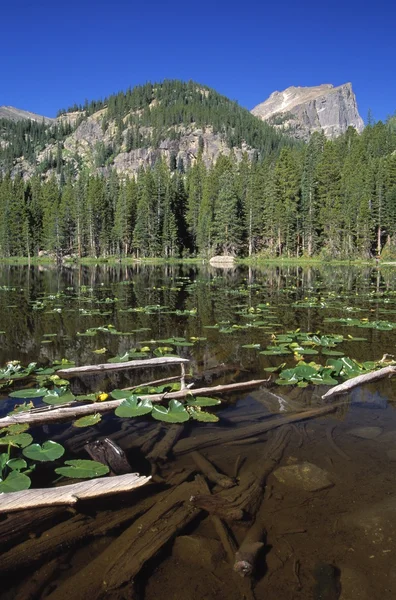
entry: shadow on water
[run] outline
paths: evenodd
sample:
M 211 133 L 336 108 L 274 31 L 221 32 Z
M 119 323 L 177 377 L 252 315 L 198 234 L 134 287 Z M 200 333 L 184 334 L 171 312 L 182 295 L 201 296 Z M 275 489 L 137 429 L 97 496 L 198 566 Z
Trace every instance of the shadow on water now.
M 274 386 L 224 397 L 217 424 L 190 422 L 182 427 L 168 459 L 153 461 L 150 454 L 169 431 L 169 425 L 144 418 L 120 420 L 111 414 L 93 427 L 78 430 L 69 424 L 32 429 L 35 442 L 51 438 L 65 445 L 67 458 L 86 458 L 85 443 L 108 436 L 124 450 L 133 469 L 143 474 L 154 473 L 153 483 L 133 492 L 78 504 L 77 509 L 38 509 L 0 518 L 2 599 L 65 598 L 206 599 L 327 600 L 390 599 L 396 596 L 396 578 L 391 560 L 396 550 L 396 504 L 394 467 L 396 458 L 396 383 L 391 379 L 356 389 L 337 401 L 336 411 L 268 430 L 267 424 L 304 410 L 325 407 L 320 397 L 326 388 Z M 363 320 L 392 323 L 396 312 L 396 271 L 338 267 L 316 268 L 272 267 L 257 269 L 243 268 L 225 272 L 209 268 L 123 266 L 58 269 L 4 267 L 0 271 L 0 319 L 2 364 L 11 359 L 44 364 L 65 357 L 80 364 L 103 363 L 109 358 L 149 344 L 151 350 L 169 338 L 198 339 L 191 345 L 173 347 L 176 353 L 191 360 L 191 375 L 213 385 L 269 376 L 265 368 L 296 365 L 294 354 L 282 356 L 258 354 L 273 343 L 275 334 L 296 331 L 344 335 L 344 341 L 336 349 L 357 360 L 378 360 L 385 352 L 392 353 L 396 343 L 395 330 L 367 328 Z M 267 466 L 269 470 L 256 499 L 256 521 L 264 528 L 263 546 L 254 547 L 252 577 L 241 578 L 233 569 L 233 548 L 242 545 L 252 524 L 251 506 L 255 485 Z M 199 451 L 224 476 L 237 479 L 238 485 L 227 490 L 210 480 L 205 493 L 196 488 L 197 458 L 193 451 Z M 136 384 L 136 372 L 99 380 L 82 380 L 73 384 L 85 393 Z M 94 337 L 76 335 L 111 323 L 121 335 L 98 332 Z M 41 466 L 35 480 L 42 485 L 51 478 L 51 466 Z M 327 318 L 356 317 L 363 325 L 346 326 Z M 174 374 L 170 369 L 164 373 L 140 373 L 141 381 Z M 191 496 L 201 496 L 212 514 L 198 508 L 200 499 L 190 502 Z M 14 400 L 3 400 L 3 415 L 13 408 Z M 230 518 L 230 509 L 242 508 L 241 518 Z M 328 359 L 322 352 L 310 358 L 322 364 Z M 157 305 L 161 310 L 129 311 Z M 222 506 L 207 498 L 222 498 Z M 237 495 L 244 489 L 250 501 Z M 104 354 L 93 352 L 106 347 Z

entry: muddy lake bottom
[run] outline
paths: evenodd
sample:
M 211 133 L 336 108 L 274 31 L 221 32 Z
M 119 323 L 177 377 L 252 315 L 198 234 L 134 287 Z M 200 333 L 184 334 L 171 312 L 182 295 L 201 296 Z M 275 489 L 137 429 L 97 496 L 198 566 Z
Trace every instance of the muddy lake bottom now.
M 240 600 L 384 600 L 396 598 L 396 576 L 393 566 L 396 549 L 396 380 L 389 379 L 357 389 L 328 403 L 338 405 L 334 412 L 265 431 L 265 421 L 326 405 L 320 397 L 329 387 L 309 385 L 305 388 L 278 385 L 222 397 L 222 405 L 215 410 L 219 423 L 187 423 L 168 458 L 154 468 L 142 446 L 156 432 L 164 436 L 169 425 L 144 417 L 119 421 L 111 415 L 93 427 L 78 430 L 69 424 L 31 429 L 35 442 L 51 439 L 64 444 L 68 458 L 86 458 L 84 443 L 109 436 L 124 450 L 133 469 L 144 475 L 154 474 L 152 482 L 135 491 L 79 504 L 74 508 L 39 509 L 0 516 L 1 582 L 0 600 L 46 598 L 54 600 L 96 598 L 147 600 Z M 79 364 L 106 362 L 107 358 L 170 336 L 203 338 L 192 346 L 176 347 L 177 354 L 191 360 L 192 375 L 204 374 L 204 384 L 217 385 L 270 376 L 264 368 L 296 364 L 293 356 L 260 355 L 246 345 L 271 346 L 275 334 L 293 330 L 345 335 L 345 342 L 337 347 L 356 360 L 379 360 L 383 353 L 395 351 L 396 331 L 349 328 L 325 321 L 329 317 L 349 316 L 393 322 L 395 279 L 393 272 L 340 268 L 335 272 L 294 268 L 257 271 L 241 269 L 230 272 L 155 267 L 138 270 L 102 267 L 60 271 L 19 268 L 0 269 L 0 317 L 3 339 L 2 364 L 11 359 L 47 363 L 65 356 Z M 268 459 L 268 450 L 287 429 L 283 447 L 267 476 L 255 515 L 246 512 L 241 520 L 221 520 L 236 549 L 242 544 L 256 514 L 266 532 L 251 577 L 240 577 L 226 551 L 213 515 L 197 508 L 188 493 L 199 472 L 193 453 L 196 449 L 222 473 L 235 480 L 236 488 L 256 473 L 259 465 Z M 129 557 L 111 555 L 122 535 L 139 537 L 133 527 L 144 529 L 148 513 L 160 509 L 165 493 L 183 487 L 188 495 L 175 506 L 188 505 L 188 521 L 139 568 L 133 582 L 123 579 L 123 565 Z M 222 335 L 213 326 L 227 327 L 245 322 L 239 313 L 242 306 L 255 307 L 260 303 L 269 303 L 273 317 L 263 326 Z M 114 379 L 74 383 L 83 392 L 121 387 L 131 382 L 115 375 Z M 120 331 L 136 330 L 134 335 L 78 337 L 76 333 L 110 323 Z M 144 307 L 162 305 L 193 314 L 128 313 L 129 307 Z M 175 516 L 164 511 L 159 521 L 149 524 L 151 545 Z M 139 373 L 141 382 L 178 373 L 170 368 L 164 373 Z M 43 467 L 36 476 L 36 486 L 48 484 L 50 467 Z M 108 589 L 106 579 L 116 572 L 121 584 Z M 16 404 L 4 395 L 3 416 Z M 106 560 L 113 556 L 114 571 L 106 572 Z M 219 485 L 208 483 L 212 497 L 220 491 Z M 125 513 L 126 517 L 112 527 L 105 525 Z M 238 433 L 252 426 L 254 434 L 240 437 Z M 366 339 L 348 344 L 347 334 Z M 305 358 L 325 362 L 326 354 Z M 49 333 L 57 333 L 50 343 L 42 343 Z M 95 355 L 94 350 L 106 347 L 106 355 Z M 42 311 L 31 308 L 39 302 L 46 304 Z M 87 307 L 98 313 L 82 316 Z M 140 559 L 131 550 L 130 561 Z

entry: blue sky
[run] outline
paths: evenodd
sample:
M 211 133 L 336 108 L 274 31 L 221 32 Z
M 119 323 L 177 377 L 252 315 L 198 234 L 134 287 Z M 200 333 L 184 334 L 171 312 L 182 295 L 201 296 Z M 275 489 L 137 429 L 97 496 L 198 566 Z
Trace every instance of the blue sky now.
M 369 107 L 377 121 L 396 111 L 395 53 L 396 49 L 396 7 L 394 3 L 379 0 L 367 8 L 360 2 L 349 0 L 283 2 L 203 0 L 196 2 L 179 1 L 71 0 L 67 2 L 14 0 L 2 3 L 0 14 L 0 43 L 2 55 L 0 77 L 0 104 L 11 105 L 53 117 L 59 108 L 102 97 L 134 85 L 166 78 L 192 79 L 212 87 L 250 109 L 276 91 L 291 86 L 352 82 L 361 115 L 365 120 Z

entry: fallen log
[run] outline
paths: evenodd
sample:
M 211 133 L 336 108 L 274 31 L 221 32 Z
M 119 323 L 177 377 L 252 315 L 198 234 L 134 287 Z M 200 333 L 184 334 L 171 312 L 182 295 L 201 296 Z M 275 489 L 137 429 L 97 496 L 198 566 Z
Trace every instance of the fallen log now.
M 171 491 L 163 500 L 158 502 L 147 512 L 139 518 L 126 530 L 119 536 L 97 557 L 85 567 L 65 581 L 61 583 L 57 589 L 47 596 L 47 600 L 63 600 L 68 597 L 75 597 L 78 589 L 78 600 L 90 600 L 94 598 L 98 600 L 110 597 L 117 592 L 121 594 L 129 590 L 134 578 L 148 560 L 155 556 L 160 549 L 180 532 L 194 519 L 199 515 L 199 511 L 193 508 L 189 501 L 190 497 L 199 493 L 206 492 L 208 488 L 203 478 L 198 476 L 194 482 L 184 483 Z
M 190 361 L 186 359 L 178 357 L 161 357 L 151 359 L 137 360 L 115 363 L 105 363 L 101 364 L 84 366 L 58 370 L 57 373 L 60 377 L 68 379 L 68 378 L 87 374 L 126 370 L 140 368 L 148 368 L 167 365 L 181 365 Z
M 357 376 L 331 388 L 331 389 L 322 396 L 322 399 L 328 399 L 340 394 L 344 394 L 347 393 L 354 388 L 364 384 L 373 382 L 386 377 L 391 377 L 396 375 L 396 365 L 390 365 L 378 370 Z
M 219 472 L 210 461 L 197 451 L 192 453 L 192 457 L 197 467 L 206 478 L 213 483 L 214 483 L 225 489 L 227 489 L 236 486 L 236 481 L 233 479 Z
M 150 387 L 158 386 L 162 384 L 170 383 L 174 381 L 180 381 L 180 376 L 172 376 L 174 377 L 162 378 L 164 379 L 159 379 L 152 381 L 129 387 L 122 388 L 122 391 L 132 391 L 139 388 Z
M 25 490 L 18 492 L 4 493 L 0 495 L 0 513 L 17 511 L 44 506 L 65 505 L 75 505 L 79 500 L 88 499 L 124 492 L 128 492 L 144 485 L 150 480 L 150 477 L 141 476 L 135 473 L 111 477 L 97 478 L 79 483 L 52 488 L 32 489 Z
M 28 423 L 34 425 L 41 425 L 49 423 L 56 423 L 68 421 L 83 416 L 96 413 L 102 414 L 113 410 L 119 406 L 123 401 L 123 399 L 109 401 L 99 402 L 83 405 L 76 403 L 72 406 L 53 408 L 40 408 L 9 415 L 0 420 L 0 428 L 17 423 Z M 148 399 L 152 402 L 161 402 L 165 399 L 182 399 L 188 396 L 203 396 L 223 394 L 259 386 L 268 383 L 268 379 L 263 380 L 254 380 L 246 382 L 193 389 L 187 389 L 163 394 L 139 395 L 140 399 Z
M 263 420 L 262 422 L 228 431 L 214 429 L 208 434 L 193 436 L 180 440 L 176 445 L 174 449 L 174 454 L 179 455 L 196 450 L 224 444 L 253 437 L 279 427 L 291 423 L 322 416 L 335 412 L 338 407 L 344 405 L 344 401 L 334 404 L 312 409 L 305 410 L 294 414 L 289 413 L 283 416 L 277 416 Z

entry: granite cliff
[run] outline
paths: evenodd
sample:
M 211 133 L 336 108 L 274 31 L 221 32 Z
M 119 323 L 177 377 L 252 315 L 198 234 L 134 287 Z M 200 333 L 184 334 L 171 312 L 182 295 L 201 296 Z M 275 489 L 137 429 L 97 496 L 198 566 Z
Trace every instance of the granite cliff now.
M 325 84 L 313 87 L 290 87 L 281 92 L 274 91 L 266 101 L 256 106 L 251 112 L 260 119 L 299 139 L 307 139 L 313 132 L 322 130 L 327 138 L 334 138 L 345 132 L 348 127 L 352 125 L 359 133 L 364 129 L 364 123 L 359 114 L 355 95 L 349 82 L 337 87 L 330 84 Z

